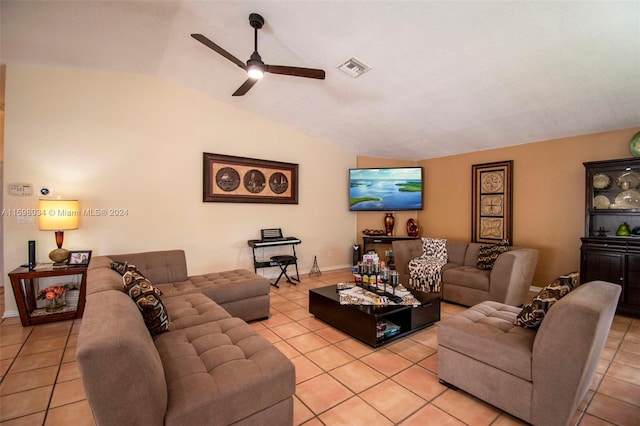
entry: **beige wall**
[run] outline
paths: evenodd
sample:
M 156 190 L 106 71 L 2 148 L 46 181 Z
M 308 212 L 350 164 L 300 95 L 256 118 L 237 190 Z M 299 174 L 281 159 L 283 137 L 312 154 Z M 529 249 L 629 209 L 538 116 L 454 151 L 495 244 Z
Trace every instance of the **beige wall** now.
M 544 286 L 559 275 L 579 269 L 579 256 L 580 238 L 584 233 L 584 218 L 585 174 L 583 162 L 631 157 L 628 146 L 630 140 L 640 127 L 629 129 L 558 139 L 466 154 L 421 161 L 426 178 L 425 208 L 418 216 L 424 235 L 466 241 L 471 240 L 471 165 L 508 160 L 514 160 L 513 217 L 514 245 L 538 248 L 541 253 L 533 285 Z
M 251 253 L 246 240 L 258 238 L 260 228 L 281 227 L 285 234 L 300 237 L 303 242 L 298 248 L 301 272 L 309 272 L 316 254 L 321 270 L 350 265 L 355 216 L 348 211 L 347 169 L 355 166 L 355 156 L 332 145 L 245 112 L 192 90 L 152 77 L 136 75 L 25 66 L 8 66 L 6 75 L 5 158 L 5 183 L 24 182 L 37 186 L 52 186 L 55 195 L 78 198 L 85 209 L 127 209 L 125 217 L 82 217 L 79 230 L 65 232 L 65 249 L 93 249 L 94 255 L 177 248 L 186 249 L 189 273 L 195 274 L 233 268 L 253 268 Z M 299 164 L 299 205 L 214 203 L 202 203 L 202 152 L 208 152 L 295 163 Z M 4 216 L 4 265 L 7 272 L 27 261 L 27 240 L 37 240 L 37 260 L 48 261 L 48 252 L 55 247 L 53 232 L 38 231 L 37 224 L 18 224 L 16 216 Z M 15 197 L 4 193 L 4 209 L 36 208 L 38 197 Z M 15 311 L 15 302 L 5 274 L 6 312 Z M 258 272 L 272 276 L 276 269 L 264 269 Z M 265 249 L 261 255 L 277 254 Z
M 396 212 L 395 235 L 406 235 L 405 223 L 410 218 L 417 218 L 423 237 L 436 237 L 462 241 L 471 241 L 471 165 L 510 160 L 514 160 L 513 221 L 514 245 L 532 247 L 541 250 L 533 285 L 544 286 L 559 275 L 579 269 L 579 257 L 580 239 L 584 233 L 584 220 L 585 172 L 582 162 L 632 157 L 627 144 L 640 127 L 626 129 L 566 138 L 414 162 L 365 157 L 357 157 L 357 167 L 395 167 L 419 165 L 424 168 L 425 185 L 424 210 L 417 212 Z M 368 228 L 383 229 L 384 212 L 358 212 L 356 236 L 362 244 L 362 230 Z M 375 247 L 379 253 L 389 246 L 379 245 Z

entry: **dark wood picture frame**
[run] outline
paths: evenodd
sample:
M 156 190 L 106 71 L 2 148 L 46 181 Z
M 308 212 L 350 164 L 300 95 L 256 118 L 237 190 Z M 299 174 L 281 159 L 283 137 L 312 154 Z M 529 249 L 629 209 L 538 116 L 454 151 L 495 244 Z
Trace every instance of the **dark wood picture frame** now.
M 256 203 L 298 204 L 298 164 L 273 161 L 209 153 L 203 153 L 203 202 Z
M 498 243 L 502 241 L 507 241 L 509 245 L 513 245 L 513 223 L 512 219 L 513 209 L 512 205 L 513 177 L 513 160 L 506 161 L 472 165 L 472 242 L 489 243 Z
M 67 264 L 69 266 L 87 266 L 89 263 L 91 258 L 92 250 L 80 250 L 78 251 L 69 251 L 69 256 Z

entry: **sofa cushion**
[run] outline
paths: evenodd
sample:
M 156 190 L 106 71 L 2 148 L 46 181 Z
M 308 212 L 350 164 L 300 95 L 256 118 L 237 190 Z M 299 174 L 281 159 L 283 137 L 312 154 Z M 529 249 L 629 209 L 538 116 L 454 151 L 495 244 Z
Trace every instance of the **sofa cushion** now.
M 443 280 L 445 288 L 449 284 L 485 291 L 489 291 L 490 283 L 490 271 L 481 270 L 475 267 L 469 266 L 459 266 L 461 267 L 447 268 L 443 268 Z
M 464 242 L 460 242 L 447 240 L 446 247 L 447 248 L 448 262 L 449 263 L 460 265 L 464 264 L 465 255 L 468 247 L 468 243 Z
M 485 246 L 480 247 L 478 254 L 477 263 L 477 267 L 482 270 L 489 270 L 493 269 L 494 264 L 499 255 L 509 250 L 508 242 L 504 241 L 503 242 L 496 244 Z
M 157 337 L 154 342 L 163 361 L 169 398 L 165 421 L 165 425 L 222 425 L 233 424 L 257 412 L 287 399 L 295 392 L 295 372 L 293 364 L 274 346 L 261 336 L 248 324 L 237 318 L 226 318 L 221 320 L 172 331 Z
M 481 247 L 486 244 L 476 243 L 469 243 L 465 252 L 465 255 L 463 265 L 477 268 L 477 264 L 478 254 Z
M 217 321 L 221 319 L 230 318 L 231 316 L 227 311 L 203 294 L 199 292 L 197 293 L 186 294 L 170 297 L 163 296 L 162 299 L 168 312 L 170 312 L 170 329 L 173 331 L 205 323 Z
M 127 270 L 122 277 L 124 288 L 128 295 L 133 299 L 143 316 L 144 322 L 152 336 L 156 336 L 169 330 L 169 318 L 165 307 L 160 297 L 159 290 L 155 289 L 151 282 L 137 271 Z
M 134 302 L 120 290 L 96 293 L 86 296 L 86 305 L 77 342 L 76 357 L 89 404 L 96 419 L 109 420 L 110 424 L 129 425 L 137 422 L 149 425 L 162 425 L 167 405 L 167 391 L 164 370 L 160 356 Z
M 267 279 L 250 271 L 242 269 L 232 270 L 189 277 L 189 281 L 203 293 L 219 304 L 235 301 L 257 296 L 268 295 L 270 291 L 270 285 Z
M 170 283 L 154 284 L 154 287 L 161 291 L 162 295 L 166 297 L 171 297 L 180 295 L 198 293 L 202 293 L 200 289 L 191 282 L 190 280 L 185 281 Z
M 516 326 L 514 321 L 520 309 L 515 307 L 491 301 L 485 301 L 449 318 L 442 321 L 438 324 L 438 344 L 457 352 L 471 357 L 479 361 L 495 367 L 528 381 L 532 380 L 531 355 L 535 335 L 535 331 Z M 487 342 L 493 343 L 488 346 Z
M 579 284 L 579 275 L 576 271 L 575 272 L 559 277 L 551 284 L 542 289 L 533 299 L 530 303 L 526 304 L 518 315 L 514 323 L 519 326 L 527 328 L 536 328 L 540 325 L 550 308 L 559 300 L 566 295 Z
M 187 280 L 187 272 L 186 257 L 183 250 L 168 250 L 164 251 L 111 255 L 110 256 L 111 260 L 115 262 L 128 262 L 134 264 L 140 272 L 155 284 L 177 282 Z

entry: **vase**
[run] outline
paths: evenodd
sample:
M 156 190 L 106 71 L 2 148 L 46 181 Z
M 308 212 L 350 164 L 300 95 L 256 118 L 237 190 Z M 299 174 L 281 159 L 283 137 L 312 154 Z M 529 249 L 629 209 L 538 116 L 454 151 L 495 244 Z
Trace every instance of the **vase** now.
M 407 235 L 411 237 L 417 237 L 419 234 L 419 228 L 416 221 L 412 218 L 408 220 L 407 225 Z
M 54 298 L 52 299 L 46 299 L 45 308 L 47 312 L 56 312 L 62 310 L 64 306 L 64 301 L 60 298 Z
M 393 230 L 395 222 L 395 217 L 394 219 L 393 213 L 386 213 L 386 215 L 384 219 L 385 231 L 387 236 L 392 236 L 393 234 Z
M 630 142 L 629 148 L 631 153 L 634 157 L 640 157 L 640 132 L 637 132 L 632 138 Z

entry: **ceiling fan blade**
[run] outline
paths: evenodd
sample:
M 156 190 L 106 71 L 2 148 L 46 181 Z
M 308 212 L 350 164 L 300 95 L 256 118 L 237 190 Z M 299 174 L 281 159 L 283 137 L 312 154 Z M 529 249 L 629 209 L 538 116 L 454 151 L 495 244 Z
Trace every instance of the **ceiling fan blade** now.
M 286 66 L 270 65 L 266 65 L 266 72 L 277 74 L 293 76 L 309 78 L 320 79 L 325 79 L 325 71 L 320 69 L 315 69 L 295 67 Z
M 259 80 L 257 79 L 249 78 L 231 95 L 234 96 L 242 96 L 248 92 Z
M 232 62 L 241 68 L 246 70 L 246 64 L 210 40 L 202 34 L 191 34 L 192 37 L 203 44 L 216 52 Z

